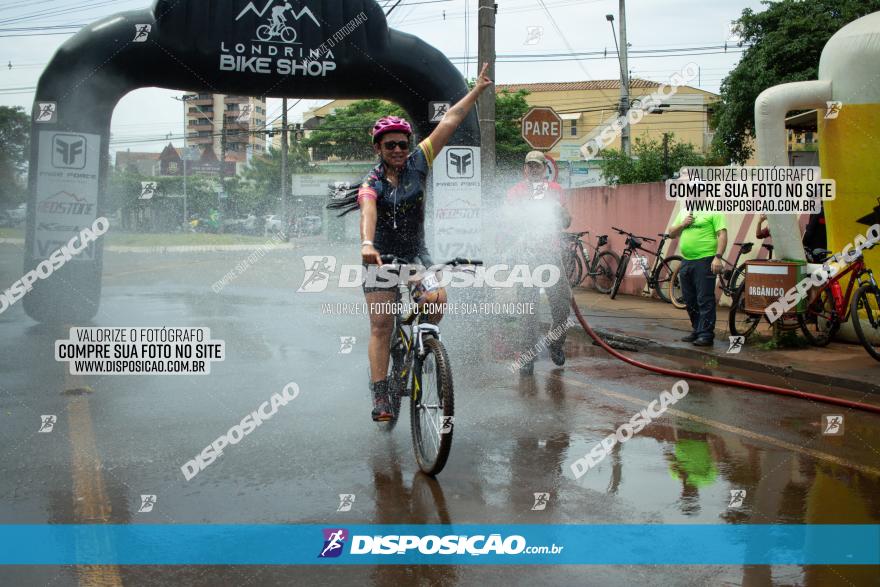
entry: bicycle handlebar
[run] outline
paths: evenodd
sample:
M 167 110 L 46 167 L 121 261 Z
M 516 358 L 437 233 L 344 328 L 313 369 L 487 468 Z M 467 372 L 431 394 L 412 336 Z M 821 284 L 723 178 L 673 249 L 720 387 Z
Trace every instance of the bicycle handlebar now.
M 640 236 L 634 234 L 612 226 L 612 229 L 623 235 L 627 235 L 630 237 L 640 239 L 644 241 L 652 242 L 656 242 L 656 240 L 648 237 Z
M 462 257 L 457 257 L 441 265 L 444 266 L 450 266 L 455 267 L 461 265 L 470 265 L 474 266 L 483 265 L 481 260 L 461 258 Z M 383 254 L 379 256 L 383 263 L 398 265 L 406 264 L 403 259 L 398 258 L 395 254 Z

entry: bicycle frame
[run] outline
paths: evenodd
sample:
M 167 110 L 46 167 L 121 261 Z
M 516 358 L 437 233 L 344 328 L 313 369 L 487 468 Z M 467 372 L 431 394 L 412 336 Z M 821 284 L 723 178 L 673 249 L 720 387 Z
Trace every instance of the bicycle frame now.
M 851 307 L 848 301 L 850 300 L 856 284 L 862 285 L 861 277 L 866 274 L 868 275 L 872 284 L 875 284 L 872 272 L 866 268 L 863 258 L 860 256 L 857 260 L 851 263 L 846 269 L 832 277 L 823 285 L 815 290 L 815 295 L 814 299 L 818 298 L 824 290 L 831 288 L 832 284 L 839 283 L 847 274 L 851 274 L 847 284 L 846 293 L 842 296 L 835 296 L 833 288 L 830 292 L 835 306 L 834 311 L 838 313 L 839 320 L 844 323 L 849 319 L 851 311 Z
M 605 235 L 604 243 L 602 240 L 602 234 L 597 239 L 597 245 L 593 249 L 593 256 L 592 261 L 586 253 L 582 240 L 578 239 L 585 262 L 585 267 L 587 274 L 594 277 L 598 274 L 597 267 L 601 249 L 608 245 L 607 235 Z
M 401 340 L 404 349 L 402 359 L 404 366 L 402 374 L 403 379 L 401 393 L 405 397 L 409 396 L 409 377 L 410 373 L 418 372 L 418 369 L 411 369 L 415 361 L 421 360 L 425 357 L 424 342 L 426 336 L 432 336 L 442 341 L 439 326 L 422 320 L 427 319 L 427 315 L 415 308 L 408 315 L 396 314 L 395 319 L 394 334 Z M 400 303 L 403 298 L 404 290 L 410 298 L 408 284 L 402 282 L 398 287 L 394 303 Z M 417 401 L 422 382 L 415 378 L 412 385 L 413 393 L 411 401 Z M 391 362 L 392 357 L 388 356 Z
M 621 257 L 621 265 L 628 264 L 629 259 L 637 249 L 654 256 L 654 262 L 650 270 L 645 275 L 648 287 L 653 289 L 657 289 L 657 283 L 654 277 L 657 272 L 659 267 L 665 259 L 662 252 L 668 237 L 662 236 L 656 251 L 651 251 L 640 244 L 636 246 L 632 246 L 630 239 L 636 238 L 643 239 L 646 237 L 638 237 L 627 233 L 627 245 Z
M 739 266 L 739 262 L 744 252 L 747 253 L 751 251 L 753 247 L 752 243 L 744 243 L 743 245 L 739 246 L 736 257 L 733 263 L 729 263 L 726 259 L 722 258 L 722 262 L 730 267 L 730 274 L 725 276 L 725 271 L 723 271 L 718 275 L 719 285 L 723 293 L 731 297 L 734 293 L 731 287 L 731 281 L 736 271 Z

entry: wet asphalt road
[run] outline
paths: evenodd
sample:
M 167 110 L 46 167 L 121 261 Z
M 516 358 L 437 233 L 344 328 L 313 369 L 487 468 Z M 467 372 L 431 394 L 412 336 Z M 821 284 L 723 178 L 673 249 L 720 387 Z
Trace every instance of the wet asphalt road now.
M 225 340 L 227 360 L 213 364 L 210 376 L 70 376 L 53 355 L 53 342 L 68 333 L 34 323 L 17 304 L 0 316 L 0 523 L 266 524 L 447 523 L 599 524 L 604 523 L 874 523 L 880 522 L 880 418 L 821 405 L 694 382 L 686 398 L 577 481 L 567 466 L 676 381 L 623 365 L 573 333 L 566 346 L 569 360 L 562 370 L 542 357 L 532 378 L 510 373 L 511 343 L 498 343 L 498 335 L 512 332 L 503 318 L 483 322 L 469 316 L 449 316 L 441 326 L 454 368 L 456 412 L 454 443 L 448 464 L 436 481 L 417 474 L 407 418 L 390 434 L 379 432 L 369 418 L 365 317 L 322 312 L 322 303 L 362 303 L 361 290 L 330 287 L 323 293 L 296 293 L 304 274 L 301 255 L 331 253 L 341 262 L 357 262 L 351 249 L 310 244 L 294 251 L 273 251 L 217 294 L 210 287 L 250 253 L 106 254 L 102 307 L 91 326 L 210 326 L 212 338 Z M 435 567 L 238 567 L 13 567 L 0 569 L 0 585 L 498 585 L 879 585 L 877 567 L 601 566 Z M 179 467 L 290 381 L 302 389 L 297 398 L 189 482 Z M 20 277 L 21 257 L 15 247 L 0 244 L 0 283 L 4 288 Z M 818 425 L 823 413 L 846 413 L 844 436 L 822 436 Z M 745 489 L 748 495 L 741 508 L 728 508 L 731 489 Z M 37 433 L 43 413 L 59 416 L 52 433 Z M 152 512 L 138 512 L 142 493 L 158 496 Z M 545 511 L 532 511 L 536 491 L 551 494 Z M 351 512 L 336 512 L 342 493 L 356 495 Z M 351 354 L 340 354 L 341 336 L 356 337 Z

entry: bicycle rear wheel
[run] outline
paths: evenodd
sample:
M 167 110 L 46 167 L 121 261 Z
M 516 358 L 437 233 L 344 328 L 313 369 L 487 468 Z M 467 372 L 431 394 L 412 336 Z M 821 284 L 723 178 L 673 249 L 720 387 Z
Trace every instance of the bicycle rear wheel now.
M 741 265 L 733 271 L 730 281 L 728 283 L 728 287 L 731 292 L 736 292 L 740 287 L 744 285 L 745 281 L 745 265 Z
M 377 423 L 380 429 L 390 432 L 395 426 L 399 418 L 402 398 L 404 394 L 407 380 L 406 361 L 406 344 L 402 330 L 399 325 L 399 316 L 395 320 L 395 327 L 392 333 L 387 379 L 388 383 L 388 391 L 391 399 L 393 416 L 390 420 Z
M 880 289 L 875 285 L 867 283 L 860 286 L 854 295 L 851 305 L 852 320 L 854 329 L 861 343 L 868 353 L 876 360 L 880 361 Z M 861 319 L 861 315 L 866 316 Z
M 414 451 L 419 468 L 428 475 L 435 475 L 442 471 L 447 461 L 451 447 L 453 434 L 454 399 L 451 367 L 445 349 L 440 341 L 432 337 L 427 337 L 424 342 L 425 348 L 425 357 L 417 358 L 413 367 L 413 377 L 411 401 L 411 422 Z
M 613 284 L 609 293 L 611 299 L 615 299 L 620 286 L 624 279 L 631 253 L 625 251 L 618 265 Z
M 833 297 L 830 288 L 826 287 L 820 290 L 815 300 L 809 304 L 805 312 L 798 314 L 797 320 L 803 334 L 812 345 L 822 347 L 827 346 L 840 327 L 840 318 L 837 314 Z
M 606 250 L 598 254 L 594 262 L 594 269 L 595 273 L 591 273 L 595 289 L 601 293 L 606 294 L 610 292 L 620 263 L 620 258 L 614 251 Z

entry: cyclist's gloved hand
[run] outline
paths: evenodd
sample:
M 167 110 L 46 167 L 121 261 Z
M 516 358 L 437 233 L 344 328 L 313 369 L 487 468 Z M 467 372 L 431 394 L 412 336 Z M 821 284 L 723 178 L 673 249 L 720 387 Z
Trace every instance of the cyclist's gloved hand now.
M 374 246 L 370 245 L 363 245 L 361 251 L 363 264 L 374 265 L 383 265 L 380 257 L 380 253 Z

